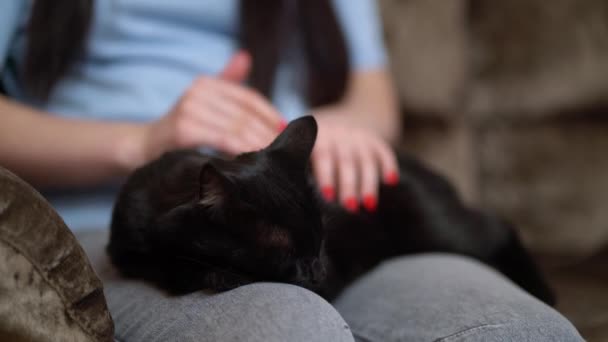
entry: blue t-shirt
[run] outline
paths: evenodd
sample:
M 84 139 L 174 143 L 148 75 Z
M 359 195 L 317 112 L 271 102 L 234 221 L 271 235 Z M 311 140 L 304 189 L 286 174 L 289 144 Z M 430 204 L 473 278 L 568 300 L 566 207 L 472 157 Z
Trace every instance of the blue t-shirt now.
M 43 104 L 36 103 L 27 97 L 15 71 L 22 63 L 26 38 L 25 27 L 32 1 L 27 0 L 1 0 L 0 5 L 0 77 L 9 96 L 18 101 L 61 116 L 100 120 L 151 121 L 165 114 L 198 75 L 217 75 L 238 48 L 238 0 L 96 0 L 94 21 L 88 43 L 86 59 L 75 67 L 57 84 L 49 101 Z M 386 60 L 377 8 L 374 0 L 332 0 L 334 8 L 345 36 L 352 67 L 356 70 L 380 68 L 385 65 Z M 116 189 L 105 188 L 100 190 L 85 189 L 47 193 L 47 197 L 72 229 L 107 226 Z M 286 119 L 290 120 L 305 114 L 308 108 L 303 96 L 299 54 L 297 46 L 292 46 L 280 62 L 271 100 Z

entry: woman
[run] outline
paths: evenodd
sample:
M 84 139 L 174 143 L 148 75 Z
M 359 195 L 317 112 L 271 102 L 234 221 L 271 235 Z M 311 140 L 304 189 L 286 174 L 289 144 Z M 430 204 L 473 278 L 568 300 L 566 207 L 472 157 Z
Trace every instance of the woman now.
M 383 49 L 376 7 L 372 0 L 255 0 L 231 1 L 73 0 L 36 1 L 6 0 L 0 4 L 0 71 L 7 96 L 0 97 L 0 163 L 41 189 L 73 230 L 107 227 L 117 179 L 166 151 L 175 149 L 200 147 L 234 154 L 263 147 L 293 118 L 308 113 L 316 116 L 320 130 L 312 158 L 314 172 L 326 200 L 340 202 L 349 210 L 375 210 L 378 183 L 396 181 L 397 165 L 387 144 L 398 135 L 398 116 Z M 470 340 L 581 340 L 568 321 L 486 267 L 462 257 L 431 255 L 399 258 L 385 263 L 352 285 L 331 306 L 309 291 L 285 284 L 253 284 L 220 294 L 197 293 L 171 298 L 151 286 L 117 277 L 103 256 L 104 234 L 79 235 L 104 282 L 106 295 L 116 326 L 117 339 L 128 341 L 177 340 L 325 341 Z

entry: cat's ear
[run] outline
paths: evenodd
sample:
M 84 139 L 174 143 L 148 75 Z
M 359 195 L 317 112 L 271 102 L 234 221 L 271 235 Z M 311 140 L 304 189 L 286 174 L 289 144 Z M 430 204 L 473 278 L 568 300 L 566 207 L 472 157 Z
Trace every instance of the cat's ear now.
M 291 122 L 285 129 L 270 145 L 267 149 L 269 152 L 274 153 L 278 152 L 283 157 L 287 156 L 290 161 L 300 162 L 303 166 L 307 164 L 311 153 L 315 143 L 317 132 L 317 123 L 313 116 L 306 116 Z
M 219 209 L 227 202 L 234 192 L 233 190 L 234 186 L 217 168 L 210 163 L 206 163 L 202 168 L 200 172 L 199 181 L 200 186 L 198 203 L 209 208 Z

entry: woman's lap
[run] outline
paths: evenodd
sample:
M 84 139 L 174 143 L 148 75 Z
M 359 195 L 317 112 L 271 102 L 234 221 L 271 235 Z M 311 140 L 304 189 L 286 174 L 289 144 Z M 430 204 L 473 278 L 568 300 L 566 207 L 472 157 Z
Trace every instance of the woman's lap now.
M 292 285 L 267 283 L 261 283 L 244 286 L 231 291 L 219 294 L 211 294 L 199 292 L 177 297 L 169 297 L 156 289 L 139 282 L 120 282 L 109 282 L 106 293 L 109 307 L 114 319 L 116 335 L 119 341 L 315 341 L 321 339 L 325 341 L 352 341 L 352 335 L 347 325 L 333 307 L 313 293 Z
M 305 289 L 293 285 L 270 283 L 258 283 L 240 287 L 228 292 L 213 294 L 201 291 L 182 296 L 170 296 L 159 289 L 140 281 L 121 278 L 111 265 L 103 250 L 107 238 L 105 234 L 89 232 L 77 235 L 97 272 L 104 284 L 104 290 L 109 308 L 114 320 L 117 340 L 126 342 L 151 341 L 255 341 L 265 342 L 282 341 L 354 341 L 347 324 L 332 306 L 319 296 Z
M 287 284 L 259 283 L 241 287 L 221 294 L 195 293 L 179 297 L 171 297 L 158 290 L 139 281 L 122 279 L 109 264 L 101 245 L 107 241 L 104 235 L 88 233 L 79 237 L 95 268 L 104 282 L 106 298 L 115 322 L 117 339 L 128 341 L 163 341 L 168 340 L 191 341 L 352 341 L 352 334 L 359 341 L 488 341 L 519 340 L 582 341 L 573 326 L 558 313 L 529 295 L 492 270 L 472 260 L 458 256 L 434 254 L 402 257 L 387 261 L 354 283 L 331 305 L 310 291 Z
M 582 341 L 581 337 L 571 323 L 556 311 L 525 292 L 498 273 L 477 261 L 460 256 L 440 254 L 429 254 L 395 258 L 384 263 L 360 279 L 343 292 L 333 304 L 348 323 L 358 341 Z

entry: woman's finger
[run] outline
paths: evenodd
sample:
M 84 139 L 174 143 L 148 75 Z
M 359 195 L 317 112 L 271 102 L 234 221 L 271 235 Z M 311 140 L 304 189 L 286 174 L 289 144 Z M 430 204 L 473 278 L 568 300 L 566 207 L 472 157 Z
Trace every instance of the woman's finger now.
M 250 136 L 262 147 L 266 147 L 271 141 L 275 139 L 279 132 L 272 130 L 259 119 L 260 118 L 247 110 L 247 108 L 240 107 L 237 103 L 232 103 L 228 101 L 217 101 L 212 104 L 216 106 L 223 112 L 232 111 L 237 114 L 233 118 L 233 128 L 239 128 L 233 132 L 236 134 L 245 133 Z
M 375 153 L 376 158 L 380 165 L 382 172 L 382 177 L 384 182 L 388 185 L 394 185 L 398 184 L 399 180 L 399 168 L 395 153 L 394 152 L 387 143 L 379 139 L 372 139 L 370 143 Z
M 242 140 L 245 146 L 245 151 L 251 151 L 260 149 L 264 147 L 276 136 L 277 132 L 271 132 L 256 116 L 249 113 L 235 103 L 216 95 L 212 92 L 206 92 L 195 95 L 192 95 L 188 98 L 183 110 L 188 111 L 187 115 L 191 116 L 193 120 L 202 125 L 205 125 L 221 131 L 225 134 L 234 138 Z
M 263 140 L 253 132 L 245 127 L 239 130 L 241 131 L 237 133 L 236 132 L 235 137 L 240 140 L 245 147 L 242 152 L 248 152 L 257 151 L 263 149 L 266 145 L 264 140 Z
M 244 82 L 249 74 L 251 67 L 252 62 L 251 59 L 251 55 L 247 51 L 243 50 L 239 50 L 234 54 L 224 68 L 219 74 L 218 77 L 223 79 L 229 81 L 237 83 Z
M 242 144 L 238 139 L 228 136 L 222 131 L 211 126 L 202 124 L 190 118 L 186 118 L 178 123 L 178 148 L 193 148 L 201 146 L 206 146 L 231 154 L 237 154 L 242 152 L 245 147 Z
M 357 197 L 357 183 L 358 171 L 356 165 L 356 156 L 352 144 L 346 143 L 337 143 L 335 146 L 335 156 L 337 163 L 339 195 L 340 201 L 347 210 L 351 212 L 357 212 L 359 208 Z
M 231 134 L 237 136 L 241 136 L 246 141 L 252 143 L 252 150 L 262 148 L 266 146 L 276 137 L 278 133 L 270 130 L 267 126 L 260 122 L 259 118 L 237 104 L 221 97 L 216 98 L 205 101 L 214 112 L 228 119 L 222 121 L 227 121 L 225 129 L 227 134 Z
M 230 128 L 239 113 L 229 112 L 225 111 L 208 100 L 194 97 L 190 97 L 190 98 L 183 100 L 180 109 L 182 113 L 180 114 L 187 117 L 187 120 L 190 120 L 198 125 L 212 128 L 217 131 L 225 132 L 229 132 Z
M 360 139 L 356 150 L 359 173 L 359 192 L 362 204 L 367 211 L 374 212 L 377 207 L 377 197 L 379 181 L 379 165 L 374 155 L 375 153 L 374 148 L 368 143 L 369 139 Z
M 260 119 L 273 130 L 278 132 L 284 128 L 285 123 L 276 109 L 262 96 L 256 92 L 241 85 L 228 82 L 224 80 L 203 77 L 198 80 L 195 87 L 206 88 L 212 87 L 218 92 L 238 103 L 253 113 L 259 116 Z
M 321 190 L 322 195 L 326 201 L 331 202 L 335 200 L 336 196 L 336 184 L 334 174 L 335 176 L 335 161 L 331 145 L 327 142 L 320 141 L 318 140 L 315 146 L 311 157 L 314 175 Z
M 263 146 L 268 144 L 277 136 L 278 132 L 277 130 L 268 126 L 264 121 L 260 119 L 258 115 L 249 108 L 242 105 L 242 103 L 236 101 L 232 98 L 227 96 L 215 87 L 210 87 L 205 91 L 195 92 L 191 95 L 201 103 L 207 104 L 212 107 L 218 112 L 224 113 L 224 116 L 230 117 L 231 120 L 247 120 L 247 128 L 253 131 L 264 142 Z

